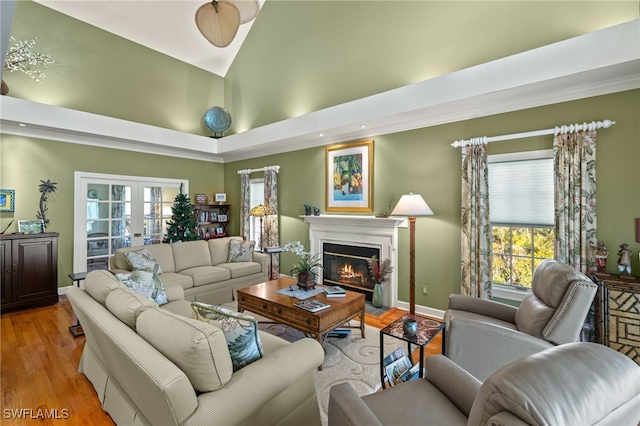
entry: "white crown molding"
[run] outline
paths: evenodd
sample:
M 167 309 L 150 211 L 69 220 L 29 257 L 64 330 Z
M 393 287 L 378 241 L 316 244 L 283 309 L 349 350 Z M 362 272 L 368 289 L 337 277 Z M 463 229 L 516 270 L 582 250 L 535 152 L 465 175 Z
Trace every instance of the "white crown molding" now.
M 258 157 L 421 128 L 640 88 L 640 19 L 626 23 L 410 85 L 218 139 L 211 138 L 4 96 L 0 97 L 0 132 L 9 134 L 215 162 L 228 162 Z M 28 125 L 20 128 L 19 123 Z

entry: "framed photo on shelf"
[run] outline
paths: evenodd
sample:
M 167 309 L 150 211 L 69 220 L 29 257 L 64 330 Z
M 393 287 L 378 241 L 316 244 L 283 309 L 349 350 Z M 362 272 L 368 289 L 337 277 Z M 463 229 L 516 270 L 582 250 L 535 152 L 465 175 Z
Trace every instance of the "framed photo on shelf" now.
M 218 227 L 216 230 L 217 235 L 221 236 L 224 235 L 224 228 L 222 227 Z
M 372 212 L 373 204 L 373 187 L 374 141 L 372 139 L 356 142 L 343 144 L 327 147 L 325 152 L 326 164 L 326 211 L 357 212 Z
M 15 212 L 15 190 L 5 189 L 0 189 L 0 212 Z
M 197 204 L 205 204 L 206 202 L 206 194 L 196 194 L 196 200 Z
M 220 204 L 224 204 L 222 203 L 226 202 L 226 193 L 215 193 L 215 201 L 219 203 Z
M 227 222 L 228 220 L 227 215 L 223 215 L 221 214 L 219 215 L 218 216 L 218 222 Z
M 209 218 L 208 222 L 217 222 L 218 220 L 218 216 L 216 212 L 209 212 Z
M 44 233 L 45 229 L 43 220 L 18 220 L 18 232 L 21 233 L 35 234 Z

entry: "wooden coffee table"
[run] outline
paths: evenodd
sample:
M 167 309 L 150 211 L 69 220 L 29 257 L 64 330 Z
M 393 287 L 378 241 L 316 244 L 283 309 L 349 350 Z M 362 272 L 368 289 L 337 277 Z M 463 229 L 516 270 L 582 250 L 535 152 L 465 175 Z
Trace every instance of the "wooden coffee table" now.
M 238 290 L 238 312 L 246 310 L 253 312 L 276 322 L 299 330 L 314 337 L 321 345 L 328 332 L 345 325 L 351 319 L 359 318 L 360 326 L 350 328 L 360 328 L 361 336 L 365 338 L 365 298 L 364 294 L 347 290 L 345 298 L 327 298 L 325 293 L 316 294 L 313 298 L 331 305 L 332 307 L 313 313 L 293 305 L 300 300 L 283 294 L 276 293 L 277 290 L 296 284 L 297 280 L 289 277 L 285 277 L 244 288 Z

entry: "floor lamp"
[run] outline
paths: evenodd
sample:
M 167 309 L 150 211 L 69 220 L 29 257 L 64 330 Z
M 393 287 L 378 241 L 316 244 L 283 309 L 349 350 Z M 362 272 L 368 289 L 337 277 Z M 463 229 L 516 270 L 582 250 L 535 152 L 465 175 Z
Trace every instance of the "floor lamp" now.
M 254 207 L 250 210 L 249 215 L 255 217 L 260 217 L 260 250 L 264 250 L 263 243 L 263 224 L 264 216 L 270 215 L 274 214 L 271 208 L 267 206 L 261 204 Z
M 415 315 L 415 226 L 416 216 L 420 216 L 433 215 L 433 211 L 429 207 L 423 198 L 417 194 L 410 193 L 406 195 L 403 195 L 390 215 L 395 216 L 408 216 L 409 221 L 410 241 L 410 279 L 409 283 L 410 301 L 410 314 Z

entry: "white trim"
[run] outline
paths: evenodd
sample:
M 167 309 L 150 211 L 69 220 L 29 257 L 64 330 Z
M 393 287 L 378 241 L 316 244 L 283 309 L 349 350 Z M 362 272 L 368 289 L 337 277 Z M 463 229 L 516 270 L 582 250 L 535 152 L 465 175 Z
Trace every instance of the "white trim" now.
M 276 154 L 455 122 L 640 88 L 638 69 L 640 62 L 640 18 L 625 23 L 409 85 L 217 139 L 34 102 L 8 96 L 0 97 L 0 125 L 3 133 L 96 146 L 217 162 L 229 162 Z
M 507 285 L 497 284 L 492 284 L 492 296 L 502 299 L 515 301 L 520 302 L 524 299 L 525 296 L 529 294 L 531 290 L 524 290 L 517 289 Z

